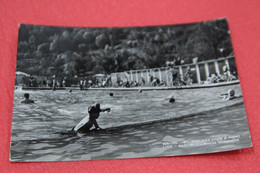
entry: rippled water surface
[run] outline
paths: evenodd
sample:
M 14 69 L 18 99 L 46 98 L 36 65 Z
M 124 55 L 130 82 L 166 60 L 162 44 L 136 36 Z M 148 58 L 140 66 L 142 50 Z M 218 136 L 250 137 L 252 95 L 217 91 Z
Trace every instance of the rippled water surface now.
M 75 91 L 71 92 L 65 91 L 15 91 L 13 115 L 11 146 L 11 160 L 16 161 L 44 161 L 67 160 L 83 160 L 98 159 L 121 158 L 144 157 L 204 153 L 231 150 L 250 146 L 251 144 L 242 97 L 229 101 L 224 101 L 218 96 L 222 93 L 224 93 L 229 89 L 234 89 L 237 95 L 241 95 L 240 85 L 229 86 L 205 89 L 175 90 L 177 91 L 144 91 L 140 93 L 136 91 L 113 91 L 114 97 L 109 97 L 109 91 Z M 57 132 L 69 130 L 88 114 L 86 109 L 95 102 L 99 102 L 102 108 L 111 107 L 111 113 L 102 113 L 98 121 L 100 127 L 105 128 L 115 127 L 110 130 L 103 132 L 84 134 L 86 135 L 62 135 Z M 164 141 L 175 143 L 196 139 L 212 139 L 225 136 L 239 136 L 239 141 L 220 144 L 212 144 L 208 145 L 187 147 L 163 146 Z M 26 92 L 30 93 L 30 97 L 35 101 L 35 104 L 25 105 L 20 103 L 23 99 L 23 94 Z M 171 95 L 175 95 L 176 103 L 169 103 L 167 98 Z

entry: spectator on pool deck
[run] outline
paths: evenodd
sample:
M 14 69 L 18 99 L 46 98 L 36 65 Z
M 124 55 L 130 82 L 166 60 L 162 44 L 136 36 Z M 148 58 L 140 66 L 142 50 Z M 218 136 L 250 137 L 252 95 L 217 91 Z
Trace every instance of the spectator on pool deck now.
M 52 85 L 51 80 L 47 80 L 47 87 L 52 87 Z
M 86 76 L 83 82 L 83 89 L 87 87 L 87 79 Z
M 66 87 L 66 78 L 64 78 L 62 82 L 62 86 L 65 87 Z
M 184 80 L 186 84 L 187 85 L 191 85 L 193 81 L 192 77 L 193 79 L 193 75 L 191 71 L 190 67 L 188 67 L 184 75 Z
M 56 80 L 54 76 L 52 83 L 52 90 L 56 90 Z
M 156 77 L 154 77 L 153 82 L 152 80 L 151 86 L 156 86 L 160 85 L 160 79 Z
M 34 101 L 30 99 L 29 98 L 29 94 L 27 93 L 24 94 L 25 100 L 24 100 L 20 103 L 29 104 L 34 103 Z
M 127 81 L 124 86 L 126 87 L 130 87 L 130 85 L 129 81 Z
M 230 75 L 228 78 L 228 81 L 236 80 L 237 78 L 235 75 L 231 74 Z
M 150 82 L 149 80 L 151 87 L 152 85 L 152 81 L 153 83 L 154 77 L 150 74 L 149 73 L 149 78 Z
M 145 84 L 145 80 L 142 76 L 141 78 L 142 84 L 143 87 Z
M 175 62 L 175 65 L 181 65 L 181 59 L 182 58 L 178 57 Z
M 231 73 L 230 72 L 227 66 L 228 65 L 224 65 L 222 68 L 223 74 L 219 76 L 219 82 L 223 82 L 228 81 L 228 76 L 230 75 L 227 75 Z
M 211 74 L 211 77 L 210 75 L 204 83 L 207 84 L 215 83 L 219 83 L 220 77 L 215 73 L 216 74 Z
M 80 90 L 84 89 L 83 88 L 83 80 L 80 80 L 79 82 Z
M 156 86 L 156 81 L 157 81 L 155 76 L 152 82 L 151 80 L 151 86 Z
M 134 87 L 136 87 L 140 84 L 136 81 L 134 81 L 133 84 Z
M 169 69 L 167 73 L 170 73 L 171 77 L 172 86 L 177 86 L 181 84 L 180 79 L 180 75 L 177 67 L 172 67 L 174 68 Z
M 91 79 L 89 79 L 88 82 L 89 86 L 92 87 L 93 83 Z

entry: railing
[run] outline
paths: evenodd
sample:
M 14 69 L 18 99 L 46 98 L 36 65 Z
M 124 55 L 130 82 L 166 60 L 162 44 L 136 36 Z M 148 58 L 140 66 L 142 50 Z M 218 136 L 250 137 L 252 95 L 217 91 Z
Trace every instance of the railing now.
M 173 80 L 172 73 L 169 71 L 172 69 L 178 70 L 178 74 L 182 80 L 189 69 L 191 72 L 191 76 L 193 83 L 201 84 L 203 80 L 204 81 L 208 79 L 208 78 L 211 74 L 215 74 L 218 76 L 223 74 L 224 72 L 223 67 L 226 66 L 227 70 L 228 68 L 227 74 L 229 78 L 231 75 L 231 71 L 236 71 L 236 67 L 235 63 L 234 56 L 230 56 L 228 57 L 227 57 L 203 61 L 197 63 L 191 64 L 180 65 L 172 67 L 165 67 L 146 69 L 137 70 L 133 70 L 122 72 L 112 73 L 111 76 L 111 81 L 114 86 L 119 81 L 126 80 L 130 82 L 142 83 L 146 83 L 142 85 L 149 85 L 151 77 L 152 76 L 158 78 L 161 82 L 165 84 L 165 86 L 172 86 L 173 84 Z

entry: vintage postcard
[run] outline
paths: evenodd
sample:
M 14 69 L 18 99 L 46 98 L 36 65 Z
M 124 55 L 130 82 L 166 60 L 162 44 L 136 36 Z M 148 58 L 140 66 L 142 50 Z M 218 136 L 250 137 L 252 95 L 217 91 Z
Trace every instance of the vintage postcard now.
M 19 32 L 13 113 L 10 160 L 27 162 L 87 160 L 133 158 L 184 155 L 219 152 L 251 147 L 251 139 L 238 75 L 227 20 L 223 19 L 181 25 L 117 28 L 81 28 L 28 25 L 20 24 Z

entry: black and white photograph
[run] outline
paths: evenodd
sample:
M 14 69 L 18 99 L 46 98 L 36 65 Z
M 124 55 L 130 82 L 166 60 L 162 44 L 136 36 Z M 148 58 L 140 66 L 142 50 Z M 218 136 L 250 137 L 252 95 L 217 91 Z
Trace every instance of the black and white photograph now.
M 222 18 L 215 20 L 188 24 L 153 26 L 85 28 L 81 27 L 60 27 L 20 24 L 17 51 L 14 94 L 10 160 L 16 162 L 69 161 L 84 160 L 119 159 L 187 155 L 220 152 L 247 148 L 252 146 L 236 62 L 231 40 L 227 19 Z

